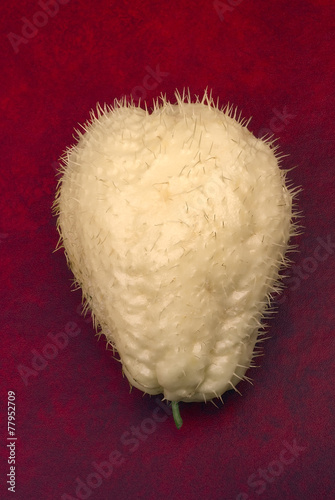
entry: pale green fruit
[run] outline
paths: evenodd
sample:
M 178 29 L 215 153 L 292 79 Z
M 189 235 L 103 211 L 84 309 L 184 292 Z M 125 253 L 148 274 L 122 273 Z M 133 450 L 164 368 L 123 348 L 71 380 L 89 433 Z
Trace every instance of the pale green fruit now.
M 92 311 L 99 329 L 119 353 L 124 371 L 131 385 L 149 394 L 163 393 L 167 400 L 188 402 L 210 400 L 233 388 L 244 378 L 254 356 L 261 321 L 273 294 L 279 287 L 279 270 L 289 263 L 285 256 L 291 236 L 295 234 L 293 200 L 296 192 L 286 185 L 286 173 L 280 169 L 273 145 L 254 136 L 230 108 L 220 110 L 205 91 L 204 97 L 192 104 L 190 97 L 176 93 L 177 103 L 172 105 L 163 97 L 155 103 L 151 113 L 132 104 L 117 101 L 114 108 L 98 106 L 97 115 L 92 115 L 74 147 L 68 149 L 63 159 L 62 176 L 55 204 L 61 241 L 77 284 L 81 287 L 86 304 Z

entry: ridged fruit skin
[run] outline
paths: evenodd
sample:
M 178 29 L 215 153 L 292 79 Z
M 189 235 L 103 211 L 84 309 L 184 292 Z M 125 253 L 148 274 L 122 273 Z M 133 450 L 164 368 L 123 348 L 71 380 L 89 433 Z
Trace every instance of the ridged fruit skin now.
M 296 232 L 293 203 L 297 190 L 287 186 L 286 172 L 279 168 L 277 153 L 271 142 L 256 138 L 247 128 L 247 122 L 237 118 L 231 107 L 219 110 L 206 90 L 203 97 L 192 102 L 190 95 L 176 93 L 176 104 L 169 103 L 164 96 L 155 102 L 151 113 L 125 101 L 115 102 L 114 107 L 97 107 L 97 114 L 92 113 L 75 145 L 67 150 L 63 158 L 62 174 L 54 206 L 57 215 L 60 240 L 77 285 L 81 286 L 86 307 L 91 309 L 98 329 L 119 353 L 123 369 L 131 385 L 149 394 L 162 394 L 170 401 L 206 401 L 220 396 L 246 378 L 245 373 L 257 351 L 262 317 L 266 314 L 273 293 L 279 289 L 280 270 L 290 263 L 285 256 L 291 238 Z

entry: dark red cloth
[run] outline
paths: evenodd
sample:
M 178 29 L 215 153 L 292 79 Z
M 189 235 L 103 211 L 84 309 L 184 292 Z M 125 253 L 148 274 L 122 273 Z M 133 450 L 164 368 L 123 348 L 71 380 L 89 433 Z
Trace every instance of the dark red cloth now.
M 244 500 L 249 499 L 334 499 L 334 373 L 335 233 L 334 98 L 335 8 L 332 0 L 281 0 L 163 1 L 19 0 L 1 3 L 1 96 L 1 143 L 0 252 L 1 280 L 1 428 L 0 499 L 15 498 L 20 500 L 86 498 L 103 500 L 116 499 Z M 284 156 L 283 168 L 297 167 L 288 174 L 294 185 L 302 185 L 298 208 L 303 212 L 304 234 L 296 239 L 301 252 L 292 254 L 295 266 L 288 272 L 287 287 L 279 302 L 279 312 L 271 320 L 259 368 L 248 371 L 254 385 L 243 382 L 238 387 L 243 396 L 233 393 L 224 394 L 224 404 L 180 404 L 184 425 L 177 431 L 171 416 L 159 406 L 157 397 L 150 398 L 135 389 L 129 394 L 129 385 L 102 339 L 98 343 L 91 322 L 79 315 L 81 292 L 70 292 L 71 276 L 62 251 L 53 253 L 58 238 L 51 208 L 57 184 L 56 171 L 58 157 L 73 140 L 74 127 L 86 120 L 97 102 L 110 104 L 125 94 L 150 101 L 162 92 L 172 99 L 175 90 L 187 86 L 193 94 L 201 94 L 206 86 L 221 103 L 234 103 L 251 122 L 250 129 L 257 135 L 274 132 Z M 8 492 L 7 400 L 8 390 L 16 393 L 16 493 Z

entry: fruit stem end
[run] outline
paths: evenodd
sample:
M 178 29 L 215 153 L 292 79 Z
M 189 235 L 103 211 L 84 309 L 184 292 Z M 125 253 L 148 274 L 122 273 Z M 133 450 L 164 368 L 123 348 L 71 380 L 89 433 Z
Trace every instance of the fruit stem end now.
M 174 401 L 172 401 L 172 409 L 174 421 L 177 428 L 180 429 L 183 424 L 183 421 L 180 414 L 178 402 Z

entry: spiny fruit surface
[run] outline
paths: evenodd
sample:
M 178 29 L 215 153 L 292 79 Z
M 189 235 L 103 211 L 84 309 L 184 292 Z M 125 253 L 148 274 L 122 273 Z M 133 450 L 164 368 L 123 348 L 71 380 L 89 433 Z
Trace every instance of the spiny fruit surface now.
M 131 385 L 149 394 L 162 394 L 170 401 L 204 401 L 219 397 L 242 380 L 255 355 L 261 322 L 273 294 L 280 287 L 279 272 L 289 263 L 285 255 L 291 238 L 295 233 L 293 202 L 296 191 L 286 185 L 286 172 L 280 169 L 273 144 L 255 137 L 247 128 L 247 122 L 236 117 L 231 108 L 219 109 L 205 90 L 203 98 L 192 101 L 190 95 L 176 93 L 176 104 L 171 104 L 163 97 L 155 102 L 151 113 L 125 101 L 116 102 L 114 107 L 97 108 L 97 115 L 92 114 L 76 144 L 67 150 L 63 158 L 62 175 L 55 203 L 61 242 L 77 285 L 81 286 L 86 306 L 92 311 L 97 327 L 119 354 L 124 372 Z

